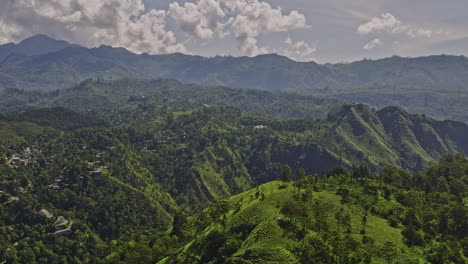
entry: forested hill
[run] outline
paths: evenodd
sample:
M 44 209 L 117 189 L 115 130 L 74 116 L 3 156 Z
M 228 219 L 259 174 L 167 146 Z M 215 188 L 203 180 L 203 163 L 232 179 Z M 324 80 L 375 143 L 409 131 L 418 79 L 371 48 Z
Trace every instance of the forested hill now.
M 63 130 L 74 130 L 82 128 L 99 127 L 109 127 L 110 125 L 107 121 L 90 115 L 81 114 L 62 107 L 55 107 L 51 108 L 45 108 L 33 110 L 28 111 L 21 113 L 14 117 L 14 120 L 24 122 L 29 122 L 38 124 L 38 125 L 50 127 Z
M 99 77 L 107 79 L 118 79 L 123 77 L 144 78 L 169 78 L 178 80 L 184 83 L 193 83 L 209 85 L 220 85 L 236 88 L 250 88 L 266 90 L 280 90 L 303 94 L 322 95 L 365 103 L 380 107 L 391 105 L 398 105 L 411 112 L 422 112 L 441 119 L 449 119 L 468 121 L 466 102 L 467 98 L 468 68 L 468 59 L 464 57 L 448 56 L 443 55 L 417 58 L 408 58 L 394 57 L 378 60 L 365 60 L 351 63 L 333 64 L 301 63 L 276 55 L 264 55 L 252 58 L 244 57 L 221 57 L 207 58 L 180 54 L 162 55 L 134 54 L 124 49 L 102 46 L 98 48 L 89 49 L 82 47 L 68 46 L 60 51 L 32 56 L 21 54 L 11 54 L 0 63 L 0 87 L 30 90 L 50 90 L 69 87 L 88 78 Z M 9 49 L 5 45 L 0 49 Z
M 271 182 L 214 204 L 194 217 L 188 218 L 179 215 L 174 223 L 173 233 L 187 244 L 158 263 L 300 263 L 304 264 L 327 263 L 467 263 L 468 211 L 466 205 L 467 176 L 463 176 L 467 171 L 467 160 L 463 156 L 453 155 L 441 160 L 438 164 L 416 175 L 389 166 L 377 179 L 358 170 L 336 170 L 320 177 L 298 173 L 294 177 L 288 165 L 283 167 L 282 181 Z
M 72 88 L 48 93 L 13 90 L 4 91 L 0 99 L 2 112 L 15 116 L 15 120 L 35 122 L 42 125 L 69 130 L 86 126 L 108 126 L 107 122 L 117 125 L 126 125 L 143 127 L 157 120 L 161 120 L 161 116 L 187 114 L 190 121 L 199 118 L 206 120 L 225 120 L 221 123 L 214 126 L 219 130 L 222 123 L 230 124 L 223 130 L 235 137 L 240 122 L 250 115 L 249 127 L 265 126 L 265 130 L 272 134 L 269 143 L 275 138 L 287 136 L 285 141 L 292 145 L 299 144 L 303 150 L 289 160 L 302 163 L 302 167 L 312 167 L 306 156 L 314 157 L 317 145 L 333 160 L 338 160 L 345 165 L 364 163 L 375 171 L 387 164 L 393 164 L 411 170 L 418 170 L 437 160 L 444 155 L 455 152 L 468 153 L 468 126 L 464 123 L 453 121 L 438 121 L 424 115 L 411 114 L 398 107 L 386 107 L 379 110 L 362 104 L 348 103 L 340 106 L 340 101 L 317 97 L 303 96 L 281 92 L 271 92 L 196 85 L 186 85 L 170 80 L 158 80 L 148 81 L 129 79 L 116 81 L 88 80 Z M 95 120 L 87 119 L 74 113 L 58 109 L 41 110 L 17 114 L 22 111 L 31 109 L 57 106 L 97 117 Z M 186 132 L 188 124 L 182 122 L 178 133 Z M 241 111 L 241 115 L 232 117 L 231 112 Z M 294 153 L 294 147 L 288 149 L 287 153 Z M 83 120 L 83 124 L 77 124 L 77 120 Z M 67 119 L 75 121 L 68 125 Z M 277 117 L 286 121 L 276 121 Z M 329 163 L 323 159 L 324 165 Z M 235 109 L 219 107 L 234 107 Z M 229 146 L 235 149 L 239 146 Z M 307 151 L 311 153 L 304 156 Z
M 329 113 L 327 119 L 320 124 L 322 131 L 326 128 L 323 137 L 323 144 L 338 155 L 352 158 L 349 163 L 358 163 L 359 159 L 369 166 L 373 165 L 379 167 L 386 163 L 394 163 L 407 169 L 420 169 L 445 154 L 457 152 L 468 153 L 468 127 L 465 123 L 453 121 L 437 121 L 424 115 L 410 114 L 398 107 L 387 107 L 380 109 L 375 109 L 362 104 L 346 104 Z
M 89 79 L 68 89 L 50 92 L 30 91 L 11 89 L 0 91 L 0 112 L 12 114 L 40 107 L 62 106 L 76 111 L 89 113 L 110 118 L 124 118 L 118 115 L 118 111 L 126 110 L 132 112 L 134 108 L 140 106 L 173 104 L 198 106 L 206 105 L 231 106 L 250 113 L 271 118 L 283 119 L 298 118 L 309 118 L 313 119 L 323 117 L 333 108 L 340 105 L 345 101 L 314 96 L 305 96 L 284 92 L 274 92 L 255 90 L 233 89 L 220 86 L 187 85 L 177 81 L 161 79 L 155 80 L 148 80 L 126 79 L 111 81 Z
M 161 104 L 131 100 L 117 107 L 115 103 L 102 112 L 85 108 L 76 113 L 62 108 L 34 109 L 24 113 L 8 115 L 0 121 L 0 258 L 8 263 L 151 263 L 161 262 L 224 263 L 236 259 L 266 263 L 303 263 L 315 259 L 324 264 L 336 259 L 373 260 L 380 261 L 394 258 L 404 260 L 438 260 L 441 256 L 455 263 L 464 260 L 462 247 L 466 223 L 466 158 L 461 155 L 452 155 L 444 159 L 441 164 L 421 173 L 405 171 L 394 166 L 416 169 L 436 162 L 443 155 L 456 151 L 467 153 L 465 137 L 468 126 L 462 123 L 449 121 L 436 121 L 421 115 L 411 115 L 398 108 L 375 109 L 361 104 L 347 104 L 331 112 L 327 118 L 317 120 L 305 119 L 279 120 L 252 115 L 231 107 L 195 105 L 181 101 Z M 102 124 L 96 116 L 110 120 L 121 115 L 125 124 Z M 287 183 L 274 182 L 249 191 L 259 185 L 280 178 Z M 417 135 L 424 140 L 407 145 Z M 70 102 L 77 102 L 79 97 L 70 97 Z M 222 200 L 237 194 L 227 202 Z M 383 144 L 369 144 L 385 140 Z M 288 183 L 294 179 L 299 185 Z M 319 253 L 310 248 L 321 248 Z M 215 200 L 214 206 L 205 210 Z
M 113 115 L 121 117 L 125 124 L 111 126 L 91 115 L 75 113 L 58 108 L 32 110 L 23 114 L 10 116 L 3 126 L 17 129 L 6 130 L 6 134 L 19 133 L 21 126 L 31 127 L 38 131 L 57 129 L 65 134 L 56 142 L 49 139 L 50 135 L 46 133 L 42 139 L 59 146 L 85 146 L 84 153 L 89 152 L 89 145 L 122 148 L 132 150 L 140 157 L 139 166 L 148 170 L 156 183 L 162 184 L 178 203 L 187 210 L 200 209 L 210 201 L 231 195 L 261 183 L 276 179 L 281 164 L 305 169 L 311 173 L 321 173 L 339 166 L 365 165 L 373 172 L 381 171 L 384 166 L 392 165 L 415 171 L 427 167 L 445 155 L 457 152 L 468 154 L 467 124 L 450 121 L 438 121 L 419 115 L 411 115 L 398 108 L 386 108 L 378 110 L 359 104 L 346 104 L 333 111 L 324 119 L 312 120 L 308 119 L 276 120 L 245 113 L 236 108 L 213 106 L 196 106 L 181 103 L 157 105 L 132 102 L 115 110 L 103 112 L 102 117 L 117 120 Z M 100 112 L 87 108 L 84 113 Z M 74 118 L 61 122 L 66 115 Z M 86 134 L 79 132 L 86 128 Z M 84 143 L 90 140 L 95 143 Z
M 314 127 L 304 121 L 275 121 L 246 116 L 236 109 L 212 108 L 181 112 L 161 111 L 151 113 L 153 117 L 138 125 L 111 128 L 91 127 L 68 131 L 27 122 L 18 122 L 9 117 L 0 124 L 0 258 L 8 264 L 27 263 L 139 263 L 144 264 L 167 263 L 327 263 L 340 261 L 372 263 L 398 262 L 465 263 L 467 214 L 466 204 L 468 161 L 463 155 L 450 155 L 424 171 L 413 173 L 388 165 L 380 173 L 372 173 L 362 164 L 349 165 L 347 169 L 338 166 L 341 161 L 333 157 L 322 148 L 300 140 L 305 135 L 304 128 Z M 53 114 L 54 108 L 30 113 L 36 123 Z M 259 183 L 282 179 L 254 188 Z M 313 174 L 318 167 L 325 173 Z M 78 124 L 84 125 L 89 123 L 77 120 Z M 258 124 L 268 125 L 261 129 Z M 208 202 L 216 200 L 210 207 Z

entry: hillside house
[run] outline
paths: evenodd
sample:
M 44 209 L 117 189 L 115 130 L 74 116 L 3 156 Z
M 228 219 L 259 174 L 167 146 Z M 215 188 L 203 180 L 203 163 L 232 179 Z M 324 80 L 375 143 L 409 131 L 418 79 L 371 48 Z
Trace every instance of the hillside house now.
M 49 219 L 53 217 L 53 214 L 46 210 L 47 209 L 42 209 L 39 211 L 39 215 Z

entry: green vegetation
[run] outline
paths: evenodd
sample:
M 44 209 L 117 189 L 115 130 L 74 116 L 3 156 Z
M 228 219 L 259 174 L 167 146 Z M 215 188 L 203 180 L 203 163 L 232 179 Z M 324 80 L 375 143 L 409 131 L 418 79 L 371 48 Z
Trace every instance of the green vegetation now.
M 337 101 L 312 97 L 304 97 L 283 93 L 275 93 L 181 84 L 175 81 L 162 80 L 142 81 L 128 79 L 117 81 L 88 80 L 71 89 L 58 91 L 46 94 L 13 90 L 5 91 L 1 99 L 3 112 L 12 114 L 33 108 L 59 106 L 98 117 L 89 124 L 77 124 L 81 117 L 66 118 L 71 114 L 64 110 L 59 115 L 45 114 L 48 123 L 38 123 L 45 125 L 68 130 L 85 126 L 107 126 L 103 119 L 115 125 L 124 125 L 143 127 L 150 130 L 155 128 L 155 124 L 168 124 L 174 121 L 184 127 L 176 133 L 183 133 L 192 128 L 184 119 L 191 119 L 212 120 L 215 127 L 227 125 L 220 130 L 234 136 L 239 125 L 254 127 L 266 126 L 258 131 L 278 132 L 271 137 L 300 149 L 300 155 L 289 159 L 290 163 L 303 161 L 305 155 L 321 152 L 320 156 L 331 156 L 326 163 L 333 162 L 327 166 L 337 166 L 332 160 L 338 160 L 346 165 L 366 163 L 373 171 L 387 164 L 395 165 L 411 170 L 419 170 L 449 153 L 459 152 L 466 153 L 468 146 L 468 141 L 464 135 L 468 130 L 466 124 L 450 121 L 436 121 L 423 115 L 410 114 L 397 107 L 388 107 L 378 110 L 359 104 L 347 104 L 337 108 Z M 46 110 L 37 110 L 18 115 L 15 120 L 35 122 L 33 113 Z M 275 121 L 270 118 L 297 119 L 285 121 Z M 222 124 L 216 124 L 215 117 L 226 121 Z M 315 120 L 310 119 L 324 116 L 329 112 L 325 119 Z M 236 117 L 240 113 L 230 107 L 236 107 L 244 112 Z M 65 119 L 74 120 L 72 124 L 67 125 Z M 221 111 L 219 106 L 228 107 Z M 231 151 L 238 146 L 231 146 Z M 65 128 L 56 126 L 70 126 Z
M 62 107 L 57 107 L 53 108 L 46 108 L 34 110 L 27 111 L 20 114 L 14 117 L 15 121 L 28 122 L 35 123 L 42 126 L 45 126 L 67 131 L 74 130 L 82 128 L 99 127 L 108 127 L 109 125 L 107 122 L 101 119 L 88 115 L 81 114 Z
M 95 114 L 106 117 L 123 115 L 117 111 L 133 111 L 138 107 L 145 107 L 157 105 L 182 105 L 186 108 L 207 105 L 235 107 L 247 112 L 268 117 L 281 119 L 296 118 L 316 118 L 325 116 L 329 110 L 340 105 L 342 101 L 311 96 L 303 96 L 282 92 L 272 92 L 252 90 L 231 89 L 223 87 L 215 87 L 196 85 L 186 85 L 170 80 L 157 80 L 147 81 L 131 79 L 125 79 L 117 81 L 106 81 L 99 80 L 87 80 L 72 88 L 48 93 L 23 91 L 15 89 L 0 91 L 0 111 L 4 113 L 16 113 L 39 107 L 49 107 L 62 106 L 79 112 Z M 120 117 L 116 122 L 124 117 Z
M 468 122 L 466 98 L 468 59 L 462 56 L 448 56 L 444 55 L 413 58 L 394 57 L 377 60 L 364 60 L 351 63 L 327 64 L 321 65 L 313 62 L 307 63 L 296 62 L 284 57 L 272 54 L 258 56 L 254 58 L 242 57 L 220 57 L 208 58 L 178 54 L 162 55 L 134 54 L 124 49 L 104 46 L 97 48 L 89 49 L 50 39 L 45 36 L 36 36 L 16 46 L 11 44 L 0 45 L 0 88 L 49 91 L 71 87 L 80 82 L 90 78 L 113 80 L 124 78 L 166 78 L 188 83 L 274 91 L 284 91 L 306 95 L 311 95 L 370 104 L 377 107 L 392 105 L 403 107 L 406 111 L 422 113 L 439 118 Z
M 147 81 L 131 79 L 105 81 L 101 79 L 85 81 L 69 89 L 44 92 L 9 89 L 0 92 L 0 264 L 32 263 L 143 263 L 463 263 L 467 262 L 468 176 L 468 125 L 454 121 L 438 121 L 423 115 L 409 113 L 398 107 L 373 108 L 364 104 L 348 103 L 343 105 L 337 100 L 279 92 L 231 89 L 218 86 L 186 85 L 170 80 Z M 47 57 L 52 60 L 58 54 L 50 53 Z M 170 55 L 174 58 L 187 58 L 181 55 Z
M 40 109 L 2 117 L 0 160 L 0 259 L 6 263 L 170 263 L 175 259 L 183 263 L 327 263 L 331 261 L 381 263 L 427 261 L 435 263 L 463 263 L 466 253 L 466 215 L 468 160 L 461 155 L 451 155 L 419 174 L 397 169 L 399 165 L 414 168 L 436 161 L 438 157 L 456 151 L 466 152 L 466 125 L 456 122 L 441 122 L 417 115 L 411 115 L 398 108 L 373 109 L 363 105 L 349 104 L 332 111 L 325 120 L 298 119 L 281 121 L 247 114 L 233 108 L 169 102 L 162 104 L 130 101 L 126 104 L 97 105 L 101 111 L 85 111 L 110 121 L 103 121 L 95 116 L 59 108 Z M 426 158 L 427 162 L 413 164 L 412 155 Z M 119 114 L 124 125 L 115 124 Z
M 308 175 L 291 182 L 271 182 L 217 203 L 192 218 L 191 222 L 195 229 L 186 228 L 186 233 L 191 231 L 193 240 L 183 247 L 173 256 L 168 257 L 159 263 L 368 263 L 466 263 L 466 246 L 468 210 L 461 200 L 466 197 L 467 185 L 468 160 L 460 155 L 452 155 L 444 158 L 437 164 L 421 173 L 414 175 L 392 167 L 386 167 L 382 174 L 373 175 L 358 168 L 349 171 L 341 169 L 328 172 L 320 177 Z M 203 223 L 204 228 L 197 227 L 205 220 L 212 224 Z M 439 185 L 431 185 L 433 181 L 438 181 Z M 219 203 L 226 204 L 220 210 Z

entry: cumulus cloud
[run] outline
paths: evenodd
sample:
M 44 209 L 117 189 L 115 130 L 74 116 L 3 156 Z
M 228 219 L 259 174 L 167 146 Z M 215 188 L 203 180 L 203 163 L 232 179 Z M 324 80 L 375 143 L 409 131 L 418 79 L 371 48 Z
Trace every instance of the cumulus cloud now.
M 373 33 L 383 33 L 400 34 L 404 34 L 411 38 L 417 38 L 424 37 L 428 38 L 432 36 L 433 32 L 430 30 L 425 29 L 416 27 L 408 24 L 403 23 L 390 13 L 384 13 L 379 17 L 375 17 L 366 22 L 358 26 L 357 32 L 362 35 L 367 35 Z
M 377 38 L 368 43 L 363 47 L 364 50 L 368 50 L 368 51 L 372 50 L 376 47 L 381 45 L 384 43 L 379 39 Z
M 258 47 L 256 39 L 259 35 L 270 32 L 285 32 L 293 29 L 306 28 L 307 25 L 305 16 L 296 10 L 292 10 L 289 14 L 284 14 L 280 8 L 274 8 L 268 3 L 255 0 L 249 1 L 226 0 L 226 4 L 235 15 L 232 25 L 232 29 L 238 40 L 240 48 L 243 54 L 250 56 L 252 56 L 265 53 L 265 49 Z
M 39 1 L 33 0 L 2 0 L 0 4 L 1 15 L 0 40 L 7 41 L 17 41 L 32 34 L 43 33 L 53 36 L 58 36 L 86 46 L 97 46 L 103 44 L 124 47 L 139 54 L 145 52 L 159 54 L 163 53 L 186 52 L 185 46 L 178 42 L 173 32 L 166 30 L 166 11 L 154 9 L 147 11 L 142 0 L 43 0 Z
M 297 10 L 293 10 L 286 15 L 280 8 L 275 8 L 265 1 L 252 0 L 199 0 L 194 2 L 187 2 L 182 5 L 175 3 L 170 4 L 169 13 L 174 20 L 180 25 L 181 30 L 198 38 L 203 40 L 210 39 L 216 36 L 221 37 L 229 35 L 234 35 L 238 41 L 240 51 L 243 55 L 252 56 L 267 53 L 268 49 L 265 47 L 260 47 L 258 43 L 258 37 L 263 34 L 274 32 L 282 32 L 307 27 L 306 17 Z
M 210 39 L 215 36 L 224 37 L 227 33 L 225 29 L 229 22 L 223 23 L 221 21 L 226 15 L 219 0 L 201 0 L 197 3 L 187 2 L 182 5 L 176 2 L 169 4 L 169 15 L 178 22 L 182 31 L 193 35 L 203 40 Z
M 289 36 L 285 41 L 286 46 L 287 47 L 282 49 L 279 53 L 281 55 L 286 56 L 296 61 L 305 62 L 313 61 L 314 57 L 315 52 L 316 53 L 317 49 L 313 47 L 309 44 L 303 41 L 293 41 Z
M 359 34 L 364 34 L 362 35 L 369 34 L 375 32 L 392 32 L 396 31 L 400 26 L 401 28 L 401 21 L 395 18 L 392 14 L 388 13 L 384 13 L 379 17 L 375 17 L 373 18 L 369 21 L 365 23 L 360 25 L 357 30 Z
M 308 27 L 305 16 L 297 10 L 285 12 L 279 7 L 274 7 L 262 0 L 193 0 L 182 3 L 173 1 L 166 10 L 148 9 L 142 0 L 0 0 L 0 42 L 19 41 L 32 35 L 40 33 L 89 47 L 99 46 L 101 44 L 124 47 L 133 52 L 140 53 L 146 52 L 154 54 L 162 54 L 178 52 L 188 53 L 186 47 L 180 43 L 173 32 L 167 29 L 169 24 L 177 26 L 181 31 L 199 40 L 206 40 L 231 36 L 237 40 L 239 50 L 242 55 L 253 56 L 270 52 L 270 48 L 261 45 L 258 40 L 260 36 L 275 32 L 284 32 Z M 309 54 L 312 48 L 304 42 L 290 42 L 284 50 L 289 54 L 294 55 L 298 49 L 305 54 Z

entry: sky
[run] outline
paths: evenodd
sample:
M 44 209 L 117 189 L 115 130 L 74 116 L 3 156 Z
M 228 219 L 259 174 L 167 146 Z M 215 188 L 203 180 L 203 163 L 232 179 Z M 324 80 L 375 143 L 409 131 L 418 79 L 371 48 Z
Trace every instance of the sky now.
M 0 0 L 0 44 L 11 42 L 17 43 L 30 36 L 37 34 L 45 34 L 51 37 L 88 47 L 107 45 L 126 48 L 135 53 L 164 54 L 177 52 L 206 56 L 254 56 L 267 53 L 277 53 L 298 61 L 315 61 L 319 63 L 349 62 L 364 59 L 375 59 L 392 56 L 414 57 L 438 54 L 468 55 L 468 0 L 462 0 L 298 0 L 192 0 L 188 1 L 160 0 Z

